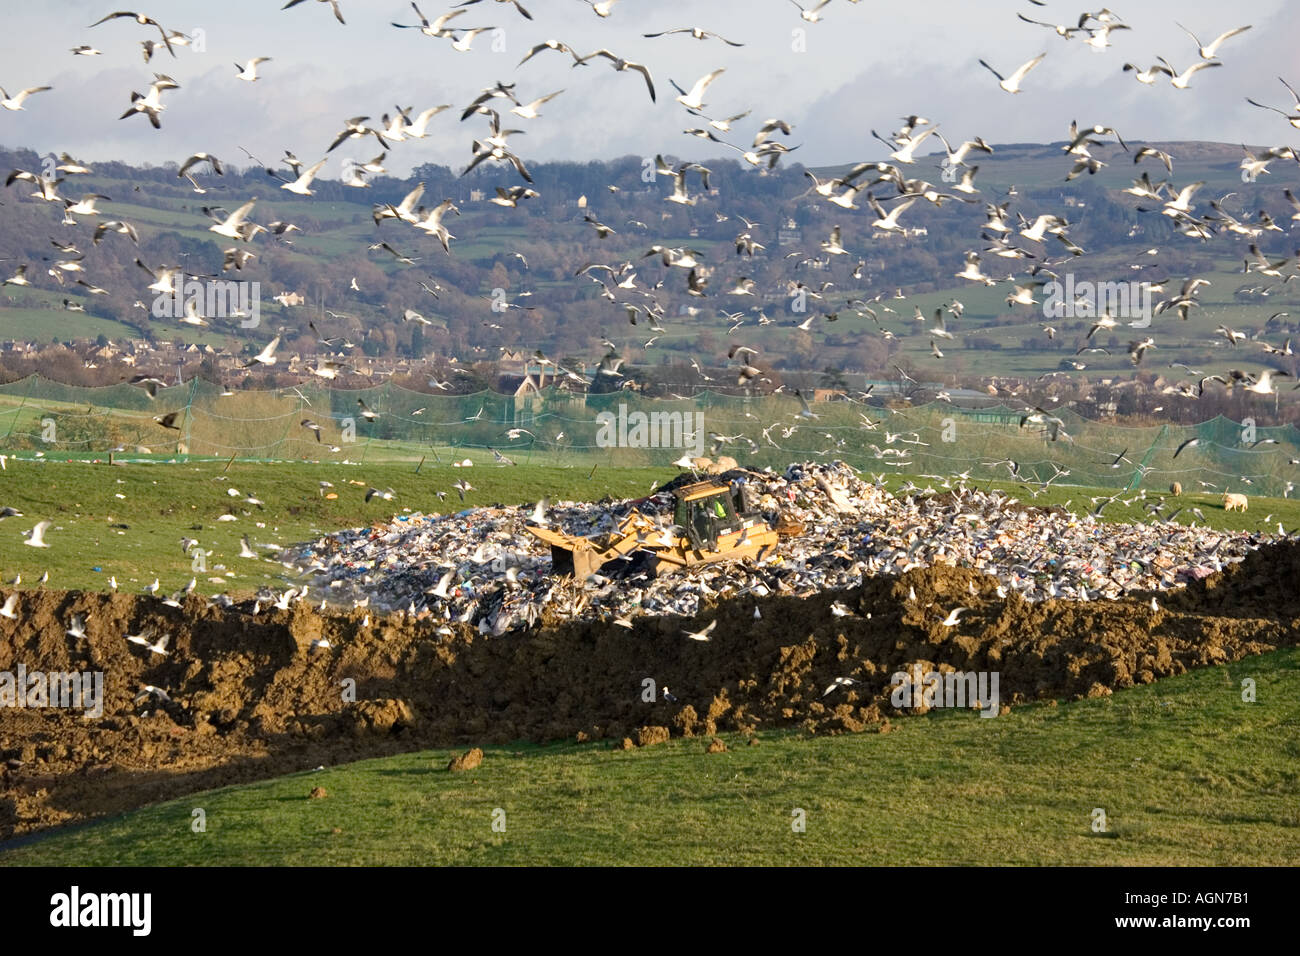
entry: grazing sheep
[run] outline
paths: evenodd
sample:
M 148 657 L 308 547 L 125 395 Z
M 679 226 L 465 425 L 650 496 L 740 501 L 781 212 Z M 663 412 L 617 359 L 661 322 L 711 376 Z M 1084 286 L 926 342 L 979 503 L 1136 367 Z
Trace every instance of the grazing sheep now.
M 1171 495 L 1177 497 L 1182 495 L 1182 487 L 1180 483 L 1175 481 L 1171 484 L 1170 489 Z
M 1224 493 L 1223 498 L 1223 506 L 1226 511 L 1238 510 L 1245 512 L 1248 507 L 1248 501 L 1246 495 L 1238 493 Z

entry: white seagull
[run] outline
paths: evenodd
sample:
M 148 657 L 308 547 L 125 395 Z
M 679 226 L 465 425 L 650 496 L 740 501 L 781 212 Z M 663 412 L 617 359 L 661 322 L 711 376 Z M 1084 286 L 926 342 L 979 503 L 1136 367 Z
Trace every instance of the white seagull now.
M 246 239 L 246 234 L 244 226 L 244 222 L 256 202 L 255 198 L 242 205 L 225 219 L 210 226 L 209 230 L 224 237 L 235 239 Z
M 978 62 L 991 72 L 998 78 L 1000 87 L 1005 91 L 1013 94 L 1021 91 L 1020 85 L 1027 74 L 1045 58 L 1046 51 L 1021 66 L 1008 77 L 1004 77 L 982 59 Z
M 0 86 L 0 106 L 7 110 L 14 111 L 24 110 L 23 102 L 30 96 L 36 93 L 53 89 L 49 86 L 38 86 L 22 90 L 11 96 Z
M 1219 46 L 1232 37 L 1251 29 L 1251 25 L 1242 26 L 1231 29 L 1221 34 L 1209 44 L 1203 44 L 1190 30 L 1176 22 L 1177 26 L 1190 36 L 1197 45 L 1200 57 L 1204 60 L 1210 60 L 1215 58 Z
M 260 78 L 257 71 L 258 64 L 269 61 L 273 58 L 267 57 L 255 57 L 242 65 L 237 62 L 235 64 L 237 71 L 237 79 L 243 80 L 249 82 L 255 82 Z
M 281 188 L 299 195 L 308 196 L 313 194 L 310 188 L 312 181 L 327 160 L 323 159 L 316 164 L 302 172 L 294 182 L 282 183 Z
M 44 539 L 44 535 L 53 523 L 49 520 L 45 520 L 37 523 L 33 529 L 25 535 L 24 544 L 32 547 L 47 548 L 51 546 Z
M 689 639 L 702 642 L 707 642 L 711 640 L 711 633 L 716 628 L 717 620 L 715 619 L 700 631 L 694 632 L 683 630 L 682 633 Z
M 677 96 L 675 100 L 693 112 L 701 110 L 704 106 L 702 98 L 708 87 L 725 69 L 720 68 L 700 78 L 696 82 L 688 93 L 670 79 L 670 83 L 678 90 L 681 95 Z
M 164 656 L 167 654 L 166 648 L 171 636 L 164 634 L 152 644 L 144 635 L 126 635 L 126 641 L 140 645 L 148 649 L 152 653 Z

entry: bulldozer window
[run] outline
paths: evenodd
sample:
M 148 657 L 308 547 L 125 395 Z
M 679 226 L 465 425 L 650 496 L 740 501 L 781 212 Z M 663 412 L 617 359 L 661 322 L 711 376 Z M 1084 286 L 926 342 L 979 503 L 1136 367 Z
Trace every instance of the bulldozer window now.
M 712 550 L 716 545 L 716 534 L 713 521 L 703 502 L 696 502 L 694 506 L 690 528 L 692 532 L 692 543 L 699 547 L 706 547 Z

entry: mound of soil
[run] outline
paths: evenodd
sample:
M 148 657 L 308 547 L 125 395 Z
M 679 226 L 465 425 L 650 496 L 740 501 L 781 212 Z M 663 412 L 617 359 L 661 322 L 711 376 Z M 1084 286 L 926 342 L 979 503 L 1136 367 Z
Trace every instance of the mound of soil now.
M 650 744 L 672 736 L 712 737 L 719 732 L 801 727 L 811 733 L 884 732 L 897 710 L 890 704 L 891 676 L 919 663 L 923 670 L 997 671 L 1002 703 L 1090 696 L 1297 643 L 1300 634 L 1299 543 L 1287 542 L 1261 550 L 1219 574 L 1160 596 L 1156 611 L 1147 597 L 1115 601 L 1026 603 L 1017 593 L 998 599 L 996 579 L 965 568 L 933 567 L 869 581 L 854 590 L 805 597 L 745 597 L 712 606 L 696 618 L 639 617 L 631 630 L 599 621 L 580 621 L 492 638 L 461 624 L 440 636 L 437 622 L 352 614 L 322 616 L 302 605 L 255 615 L 189 598 L 181 610 L 144 596 L 38 590 L 20 593 L 17 622 L 2 621 L 0 672 L 102 671 L 104 678 L 103 716 L 89 719 L 76 710 L 0 707 L 0 836 L 5 837 L 208 789 L 368 757 L 426 748 L 579 738 Z M 145 631 L 172 636 L 164 656 L 123 639 Z M 73 614 L 85 615 L 88 638 L 78 640 L 64 631 Z M 707 644 L 683 637 L 712 620 L 718 621 Z M 674 702 L 645 691 L 647 678 L 673 690 Z M 967 607 L 954 627 L 942 621 L 957 606 Z M 139 692 L 146 685 L 162 688 L 169 699 Z M 824 694 L 838 676 L 856 681 Z M 853 613 L 833 614 L 837 601 Z

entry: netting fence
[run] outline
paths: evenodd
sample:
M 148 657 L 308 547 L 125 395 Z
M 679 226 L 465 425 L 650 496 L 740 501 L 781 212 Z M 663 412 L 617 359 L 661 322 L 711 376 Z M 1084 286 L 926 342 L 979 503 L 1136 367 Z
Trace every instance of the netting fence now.
M 636 466 L 667 466 L 683 457 L 727 455 L 750 467 L 782 467 L 793 460 L 838 458 L 866 471 L 942 476 L 968 475 L 971 480 L 1006 479 L 1014 472 L 1026 481 L 1118 488 L 1165 488 L 1177 480 L 1187 491 L 1231 489 L 1276 496 L 1289 495 L 1300 457 L 1300 430 L 1291 424 L 1267 427 L 1220 417 L 1194 425 L 1127 426 L 1084 419 L 1066 408 L 1052 416 L 1061 422 L 1052 441 L 1053 421 L 1026 421 L 1024 410 L 1004 407 L 966 408 L 943 402 L 894 409 L 845 401 L 817 402 L 807 411 L 790 395 L 739 397 L 704 391 L 686 399 L 647 399 L 631 391 L 588 395 L 550 388 L 518 395 L 488 392 L 460 395 L 425 394 L 388 383 L 357 391 L 306 385 L 263 391 L 228 391 L 201 379 L 159 390 L 155 398 L 128 384 L 98 388 L 71 386 L 34 376 L 0 387 L 0 446 L 12 453 L 42 453 L 48 457 L 104 457 L 108 454 L 219 459 L 393 461 L 462 459 L 493 463 L 494 451 L 520 464 Z M 166 429 L 157 420 L 173 412 L 176 429 Z M 1192 437 L 1198 440 L 1173 457 L 1180 446 Z

